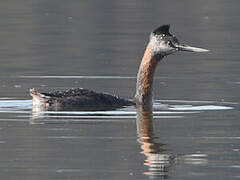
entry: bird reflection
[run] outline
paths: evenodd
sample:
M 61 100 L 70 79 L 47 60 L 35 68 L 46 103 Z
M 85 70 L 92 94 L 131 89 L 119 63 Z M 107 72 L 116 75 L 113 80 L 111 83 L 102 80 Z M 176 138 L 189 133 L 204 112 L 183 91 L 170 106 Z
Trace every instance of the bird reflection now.
M 164 144 L 161 144 L 154 141 L 158 138 L 154 135 L 153 130 L 153 123 L 152 121 L 153 117 L 152 110 L 150 109 L 144 109 L 144 110 L 141 107 L 137 108 L 137 115 L 136 119 L 137 127 L 138 141 L 141 145 L 141 153 L 145 155 L 146 157 L 144 164 L 146 166 L 148 166 L 148 171 L 143 173 L 153 178 L 164 178 L 162 179 L 168 178 L 169 174 L 170 168 L 174 162 L 175 159 L 173 155 L 167 153 L 165 149 L 164 148 Z

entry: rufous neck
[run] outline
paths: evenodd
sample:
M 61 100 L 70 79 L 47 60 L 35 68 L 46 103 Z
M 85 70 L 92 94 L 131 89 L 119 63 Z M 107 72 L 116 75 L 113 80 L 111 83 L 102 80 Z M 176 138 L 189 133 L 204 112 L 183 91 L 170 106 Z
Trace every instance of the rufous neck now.
M 153 56 L 151 43 L 149 43 L 146 49 L 142 60 L 139 68 L 137 76 L 136 91 L 135 98 L 136 104 L 142 106 L 142 105 L 147 106 L 152 106 L 152 91 L 153 79 L 154 73 L 158 63 L 163 57 L 156 55 L 154 55 Z

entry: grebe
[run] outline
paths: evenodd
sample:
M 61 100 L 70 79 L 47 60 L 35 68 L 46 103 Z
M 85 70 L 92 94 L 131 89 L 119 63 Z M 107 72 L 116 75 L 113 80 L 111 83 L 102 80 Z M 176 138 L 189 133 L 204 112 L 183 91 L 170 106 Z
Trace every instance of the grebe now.
M 149 42 L 147 46 L 138 71 L 137 78 L 136 88 L 136 92 L 134 100 L 130 100 L 121 98 L 117 96 L 104 93 L 99 93 L 89 90 L 81 88 L 75 88 L 64 91 L 55 91 L 47 93 L 40 93 L 34 89 L 30 89 L 30 94 L 33 99 L 33 105 L 41 109 L 48 110 L 108 110 L 115 109 L 127 106 L 132 105 L 147 107 L 152 107 L 152 90 L 153 78 L 154 72 L 158 63 L 166 56 L 174 53 L 179 51 L 198 52 L 205 52 L 210 51 L 205 49 L 193 47 L 185 45 L 181 45 L 176 37 L 169 32 L 170 25 L 162 25 L 156 29 L 151 33 Z

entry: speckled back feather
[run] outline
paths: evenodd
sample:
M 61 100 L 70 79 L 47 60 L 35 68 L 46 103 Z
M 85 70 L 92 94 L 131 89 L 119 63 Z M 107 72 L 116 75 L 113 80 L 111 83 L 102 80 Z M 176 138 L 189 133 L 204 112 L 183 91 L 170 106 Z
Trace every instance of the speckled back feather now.
M 39 93 L 35 90 L 31 91 L 31 95 L 36 98 L 37 96 L 38 101 L 43 105 L 45 109 L 56 110 L 109 110 L 119 108 L 126 106 L 132 105 L 134 104 L 132 101 L 121 98 L 117 96 L 105 93 L 98 93 L 94 91 L 86 89 L 80 88 L 73 88 L 63 91 L 54 91 L 47 93 Z

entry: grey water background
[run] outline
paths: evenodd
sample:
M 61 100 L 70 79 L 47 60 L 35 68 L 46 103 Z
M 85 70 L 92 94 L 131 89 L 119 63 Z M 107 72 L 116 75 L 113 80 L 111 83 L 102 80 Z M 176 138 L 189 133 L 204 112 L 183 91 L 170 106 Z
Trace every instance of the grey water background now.
M 216 0 L 188 1 L 126 1 L 99 1 L 95 0 L 85 1 L 71 0 L 67 1 L 45 0 L 36 1 L 11 0 L 0 2 L 0 146 L 0 175 L 2 179 L 142 179 L 154 178 L 161 179 L 240 179 L 240 153 L 239 90 L 240 86 L 239 71 L 240 67 L 239 58 L 240 39 L 239 34 L 240 26 L 239 1 Z M 163 150 L 158 154 L 158 163 L 146 153 L 136 123 L 135 107 L 106 112 L 51 112 L 33 113 L 28 89 L 34 87 L 43 91 L 73 87 L 82 87 L 120 95 L 127 98 L 132 98 L 135 91 L 136 73 L 151 31 L 162 24 L 171 24 L 170 31 L 178 37 L 180 42 L 199 47 L 210 49 L 210 53 L 179 53 L 168 57 L 161 62 L 155 75 L 154 88 L 154 96 L 156 100 L 154 104 L 153 136 L 148 138 L 156 143 L 149 144 L 150 149 L 158 143 Z M 167 108 L 161 108 L 164 103 Z

